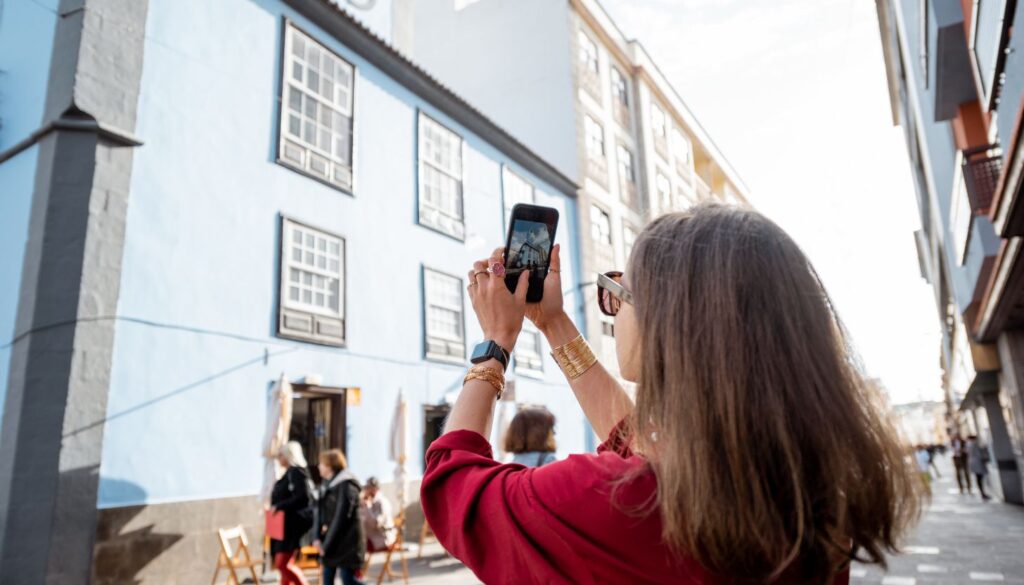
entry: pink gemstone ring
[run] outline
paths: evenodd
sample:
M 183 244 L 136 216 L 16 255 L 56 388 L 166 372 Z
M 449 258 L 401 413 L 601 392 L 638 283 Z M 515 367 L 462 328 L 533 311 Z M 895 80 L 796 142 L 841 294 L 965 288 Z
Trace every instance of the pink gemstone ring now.
M 495 261 L 491 263 L 488 269 L 493 275 L 500 277 L 505 275 L 506 271 L 504 265 L 500 262 Z

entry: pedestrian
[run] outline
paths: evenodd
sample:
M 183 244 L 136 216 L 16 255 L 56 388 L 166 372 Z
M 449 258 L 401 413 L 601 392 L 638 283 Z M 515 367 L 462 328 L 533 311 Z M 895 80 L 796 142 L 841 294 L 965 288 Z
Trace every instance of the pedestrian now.
M 967 450 L 967 443 L 959 433 L 956 433 L 951 441 L 952 456 L 959 492 L 963 495 L 965 487 L 968 494 L 972 494 L 972 485 L 970 473 L 968 467 L 969 456 Z
M 934 473 L 935 478 L 940 478 L 942 477 L 940 472 L 935 461 L 935 453 L 939 450 L 940 446 L 933 444 L 926 446 L 928 457 L 928 462 L 929 470 Z
M 922 444 L 920 444 L 915 447 L 915 459 L 919 474 L 926 489 L 930 490 L 931 476 L 929 468 L 931 464 L 930 457 L 927 447 Z
M 343 585 L 363 585 L 360 574 L 366 552 L 366 545 L 360 510 L 360 498 L 361 488 L 355 475 L 347 469 L 347 460 L 339 449 L 330 449 L 319 454 L 318 468 L 322 479 L 320 490 L 316 538 L 314 544 L 320 551 L 324 585 L 334 585 L 336 576 L 339 572 Z
M 504 451 L 514 454 L 512 462 L 529 467 L 539 467 L 555 461 L 556 444 L 554 431 L 555 417 L 551 412 L 544 408 L 528 408 L 521 409 L 515 416 L 508 427 L 504 439 Z
M 989 456 L 987 447 L 981 443 L 977 435 L 969 435 L 967 445 L 968 464 L 971 472 L 974 476 L 981 495 L 982 499 L 988 501 L 990 497 L 985 490 L 985 483 L 987 479 Z
M 427 520 L 441 543 L 486 583 L 717 583 L 722 582 L 847 583 L 852 558 L 881 565 L 920 513 L 920 486 L 880 398 L 863 377 L 830 301 L 807 258 L 781 229 L 755 211 L 703 203 L 685 212 L 666 214 L 651 222 L 637 239 L 625 272 L 599 274 L 598 308 L 615 319 L 617 373 L 635 384 L 635 403 L 613 375 L 599 363 L 564 309 L 559 246 L 554 246 L 541 302 L 526 305 L 528 274 L 520 275 L 514 295 L 506 289 L 501 248 L 468 272 L 468 294 L 486 341 L 475 353 L 484 355 L 467 374 L 442 436 L 429 447 L 420 496 Z M 537 469 L 494 462 L 488 439 L 494 406 L 504 387 L 504 353 L 513 351 L 525 314 L 539 328 L 596 434 L 607 438 L 595 454 L 575 455 Z
M 281 573 L 280 581 L 282 585 L 307 585 L 307 581 L 299 568 L 294 565 L 294 559 L 301 547 L 301 540 L 309 531 L 313 524 L 313 516 L 310 508 L 312 491 L 307 464 L 300 443 L 290 440 L 282 449 L 278 456 L 278 463 L 287 469 L 279 480 L 274 484 L 271 495 L 271 510 L 284 512 L 284 540 L 271 540 L 271 551 L 275 568 Z
M 371 552 L 385 550 L 397 541 L 397 530 L 394 524 L 394 519 L 390 502 L 383 495 L 380 490 L 379 480 L 374 476 L 367 480 L 363 493 L 364 519 L 364 528 L 366 535 L 368 547 Z

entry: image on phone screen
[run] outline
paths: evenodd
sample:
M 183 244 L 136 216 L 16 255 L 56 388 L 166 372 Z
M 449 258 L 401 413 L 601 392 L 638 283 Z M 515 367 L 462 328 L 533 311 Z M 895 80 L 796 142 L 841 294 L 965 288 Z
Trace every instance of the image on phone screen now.
M 516 218 L 513 223 L 508 255 L 506 261 L 507 266 L 506 270 L 510 274 L 518 274 L 525 270 L 530 270 L 535 273 L 548 267 L 549 255 L 552 247 L 551 236 L 547 224 L 535 221 Z

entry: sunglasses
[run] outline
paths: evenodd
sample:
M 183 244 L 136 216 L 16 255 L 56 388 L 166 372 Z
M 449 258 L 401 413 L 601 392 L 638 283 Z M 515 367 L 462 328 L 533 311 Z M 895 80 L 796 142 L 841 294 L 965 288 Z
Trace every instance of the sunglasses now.
M 619 271 L 611 271 L 606 273 L 597 275 L 598 297 L 599 308 L 603 314 L 614 317 L 619 311 L 622 302 L 633 304 L 633 294 L 620 284 L 623 273 Z

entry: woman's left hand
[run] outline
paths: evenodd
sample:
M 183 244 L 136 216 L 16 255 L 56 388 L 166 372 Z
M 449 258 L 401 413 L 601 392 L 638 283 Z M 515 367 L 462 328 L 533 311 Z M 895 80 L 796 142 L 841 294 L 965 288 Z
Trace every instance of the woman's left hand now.
M 475 262 L 473 268 L 468 274 L 469 278 L 468 293 L 485 338 L 493 341 L 511 353 L 521 330 L 525 313 L 529 274 L 526 270 L 520 274 L 515 294 L 510 293 L 505 284 L 505 277 L 487 272 L 488 266 L 498 263 L 504 266 L 503 252 L 505 248 L 497 248 L 489 259 Z

